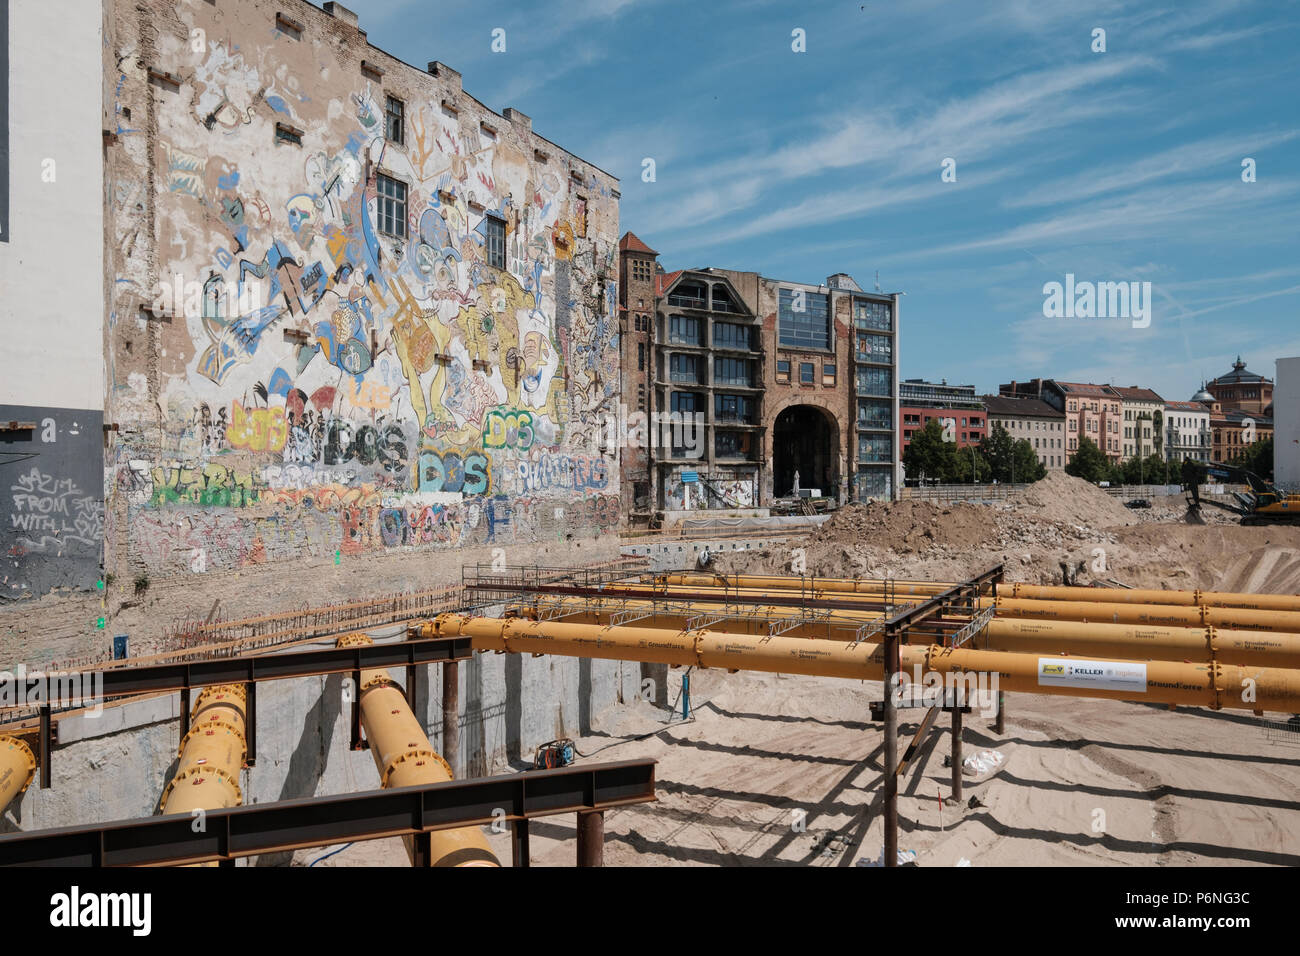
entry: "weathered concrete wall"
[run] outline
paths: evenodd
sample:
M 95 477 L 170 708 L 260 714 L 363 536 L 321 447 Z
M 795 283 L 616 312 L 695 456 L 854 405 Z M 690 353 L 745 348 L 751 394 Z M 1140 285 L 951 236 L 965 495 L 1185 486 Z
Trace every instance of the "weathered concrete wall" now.
M 101 104 L 101 24 L 98 7 L 88 4 L 74 16 L 57 4 L 0 0 L 0 85 L 0 166 L 0 327 L 3 331 L 4 366 L 0 373 L 0 604 L 64 587 L 93 592 L 100 575 L 103 514 L 103 246 Z M 58 50 L 58 70 L 51 69 L 50 50 Z M 10 429 L 9 422 L 32 427 Z
M 633 699 L 643 687 L 642 664 L 491 654 L 480 654 L 460 665 L 461 739 L 462 766 L 454 768 L 458 777 L 507 772 L 530 760 L 537 745 L 568 733 L 590 733 L 590 723 L 601 711 Z M 155 815 L 163 788 L 175 771 L 180 738 L 179 695 L 172 694 L 104 710 L 100 717 L 68 719 L 59 725 L 61 744 L 53 754 L 53 788 L 42 791 L 36 781 L 0 818 L 0 833 Z M 350 704 L 344 703 L 342 675 L 260 683 L 257 701 L 257 753 L 255 766 L 244 770 L 240 782 L 246 804 L 377 789 L 379 782 L 371 753 L 350 751 Z M 418 693 L 431 742 L 441 751 L 441 669 L 432 667 L 420 671 Z M 259 858 L 259 864 L 287 862 L 287 855 Z M 656 684 L 661 703 L 667 705 L 666 690 Z M 392 678 L 404 684 L 405 671 L 395 670 Z
M 370 47 L 356 26 L 298 1 L 179 4 L 122 0 L 113 4 L 109 118 L 120 139 L 108 154 L 109 243 L 116 282 L 110 322 L 111 414 L 120 429 L 110 447 L 109 474 L 110 569 L 121 578 L 282 569 L 297 561 L 590 538 L 617 529 L 620 511 L 617 456 L 601 454 L 592 439 L 603 409 L 619 400 L 614 258 L 617 239 L 617 181 L 537 136 L 522 114 L 497 115 L 462 92 L 459 75 L 442 65 L 433 76 Z M 384 234 L 378 214 L 380 174 L 406 186 L 405 238 Z M 490 214 L 506 221 L 506 269 L 489 266 L 485 232 Z M 386 96 L 404 102 L 403 143 L 385 139 Z M 277 123 L 301 144 L 282 142 Z

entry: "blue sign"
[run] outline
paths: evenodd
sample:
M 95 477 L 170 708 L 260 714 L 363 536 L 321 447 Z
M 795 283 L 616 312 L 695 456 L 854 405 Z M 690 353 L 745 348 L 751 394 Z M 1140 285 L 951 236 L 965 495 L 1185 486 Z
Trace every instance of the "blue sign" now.
M 681 474 L 681 481 L 684 483 L 695 483 L 699 480 L 697 472 L 691 471 L 683 471 Z

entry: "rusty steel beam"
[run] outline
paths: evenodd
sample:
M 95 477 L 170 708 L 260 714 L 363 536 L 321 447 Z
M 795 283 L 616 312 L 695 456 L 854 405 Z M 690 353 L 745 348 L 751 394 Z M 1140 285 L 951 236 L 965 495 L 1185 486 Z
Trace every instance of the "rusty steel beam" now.
M 564 813 L 581 813 L 655 801 L 655 760 L 639 760 L 598 764 L 393 789 L 249 805 L 207 811 L 202 832 L 195 833 L 189 815 L 161 816 L 99 824 L 0 835 L 0 866 L 138 866 L 230 861 L 240 857 L 396 836 L 415 836 L 437 830 L 490 824 L 500 818 L 525 824 L 530 819 Z

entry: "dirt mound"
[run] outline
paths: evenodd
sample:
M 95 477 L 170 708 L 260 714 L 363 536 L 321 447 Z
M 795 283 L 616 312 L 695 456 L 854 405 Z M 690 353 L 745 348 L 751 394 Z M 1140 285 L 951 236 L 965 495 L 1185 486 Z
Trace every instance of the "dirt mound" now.
M 917 499 L 846 506 L 807 538 L 792 538 L 784 547 L 717 554 L 715 569 L 724 572 L 799 573 L 844 577 L 888 577 L 959 581 L 1001 562 L 1008 582 L 1090 584 L 1164 588 L 1197 588 L 1268 593 L 1300 593 L 1300 528 L 1267 527 L 1244 528 L 1232 521 L 1196 527 L 1183 522 L 1182 498 L 1174 496 L 1161 507 L 1135 513 L 1090 484 L 1058 473 L 996 504 L 936 503 Z
M 973 548 L 987 540 L 989 534 L 988 509 L 979 505 L 967 504 L 939 505 L 924 500 L 905 500 L 897 503 L 875 503 L 849 506 L 839 511 L 819 528 L 808 543 L 814 547 L 825 544 L 850 545 L 872 545 L 887 548 L 901 554 L 927 551 L 938 545 L 959 548 Z
M 1119 527 L 1137 524 L 1139 519 L 1117 499 L 1092 483 L 1055 471 L 1039 481 L 1016 493 L 1009 501 L 1010 506 L 1021 513 L 1029 512 L 1044 520 L 1101 527 Z

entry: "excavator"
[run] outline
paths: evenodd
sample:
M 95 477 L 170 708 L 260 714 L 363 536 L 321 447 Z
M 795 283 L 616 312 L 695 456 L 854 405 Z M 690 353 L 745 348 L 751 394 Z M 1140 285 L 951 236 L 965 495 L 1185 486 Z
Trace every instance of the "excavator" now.
M 1202 479 L 1201 467 L 1188 460 L 1183 466 L 1182 485 L 1187 494 L 1188 507 L 1185 520 L 1191 524 L 1207 524 L 1200 506 L 1207 505 L 1238 514 L 1242 525 L 1280 524 L 1300 524 L 1300 495 L 1285 493 L 1263 478 L 1243 468 L 1231 465 L 1211 464 L 1204 468 L 1204 478 L 1216 481 L 1247 484 L 1249 491 L 1232 493 L 1235 504 L 1200 498 L 1199 486 Z

